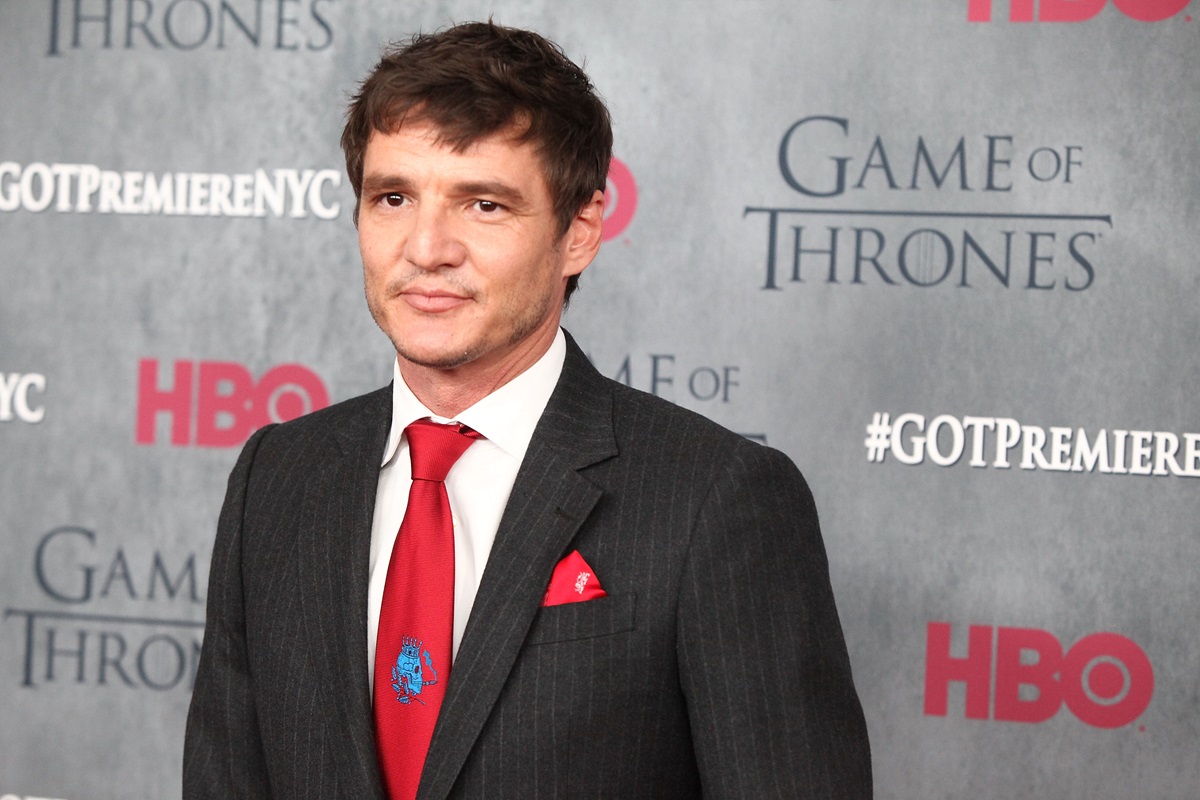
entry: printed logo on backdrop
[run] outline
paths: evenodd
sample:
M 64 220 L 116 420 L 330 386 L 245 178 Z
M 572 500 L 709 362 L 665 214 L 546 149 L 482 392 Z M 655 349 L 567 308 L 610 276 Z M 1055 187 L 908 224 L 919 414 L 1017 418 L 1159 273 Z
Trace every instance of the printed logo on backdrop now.
M 1092 633 L 1066 649 L 1049 631 L 1032 629 L 970 625 L 965 655 L 952 655 L 950 623 L 929 622 L 927 630 L 924 715 L 948 717 L 950 684 L 965 685 L 964 716 L 968 719 L 1040 723 L 1055 717 L 1064 703 L 1076 718 L 1090 726 L 1111 729 L 1128 725 L 1141 716 L 1150 704 L 1154 688 L 1154 672 L 1149 658 L 1137 643 L 1117 633 Z
M 602 237 L 602 241 L 608 241 L 619 236 L 628 228 L 636 212 L 638 197 L 637 187 L 633 174 L 625 164 L 615 157 L 611 159 L 604 199 L 605 204 Z
M 746 206 L 743 216 L 766 220 L 766 251 L 760 289 L 773 290 L 808 284 L 898 287 L 1082 292 L 1092 287 L 1097 277 L 1099 241 L 1112 226 L 1111 215 L 1089 211 L 1055 213 L 997 210 L 997 199 L 1010 208 L 1023 190 L 1045 183 L 1074 188 L 1084 169 L 1084 147 L 1073 143 L 1029 142 L 1007 133 L 952 137 L 918 135 L 914 141 L 875 135 L 868 144 L 851 138 L 855 127 L 848 118 L 815 114 L 798 120 L 785 130 L 777 153 L 782 181 L 803 199 L 803 206 Z M 937 210 L 934 199 L 953 194 L 956 206 L 969 201 L 975 210 Z
M 273 422 L 286 422 L 329 405 L 329 395 L 324 383 L 315 372 L 299 364 L 284 364 L 269 369 L 257 381 L 245 366 L 232 362 L 179 360 L 174 363 L 169 379 L 161 373 L 156 359 L 143 359 L 139 362 L 136 437 L 137 444 L 155 444 L 158 439 L 158 423 L 164 419 L 168 423 L 170 443 L 175 446 L 233 447 L 242 445 L 256 429 Z
M 1089 432 L 1085 427 L 1043 426 L 1022 423 L 1013 418 L 942 414 L 928 420 L 920 413 L 903 413 L 893 418 L 889 412 L 874 412 L 866 428 L 865 446 L 869 463 L 884 464 L 890 452 L 893 463 L 912 466 L 930 463 L 943 467 L 957 466 L 966 458 L 966 466 L 979 469 L 1007 469 L 1016 466 L 1023 470 L 1121 475 L 1200 477 L 1200 433 L 1102 428 Z
M 1012 22 L 1084 22 L 1097 16 L 1110 5 L 1109 0 L 1035 0 L 997 0 L 967 0 L 967 18 L 969 22 L 992 22 L 994 8 L 1008 8 L 1007 21 Z M 1174 17 L 1190 5 L 1191 0 L 1111 0 L 1111 6 L 1128 18 L 1143 22 L 1160 22 Z M 1189 15 L 1184 17 L 1184 21 L 1191 22 L 1193 18 Z
M 334 28 L 327 15 L 335 0 L 220 0 L 51 0 L 47 5 L 49 30 L 47 56 L 62 56 L 66 51 L 86 49 L 91 50 L 232 51 L 249 49 L 282 51 L 315 52 L 328 49 L 334 43 Z
M 141 548 L 129 554 L 106 537 L 84 527 L 68 525 L 52 529 L 39 538 L 33 558 L 33 578 L 43 598 L 43 608 L 6 608 L 4 618 L 23 624 L 19 683 L 26 688 L 72 683 L 96 687 L 122 687 L 162 691 L 193 686 L 201 642 L 203 605 L 194 552 L 182 555 Z M 116 602 L 124 609 L 134 602 L 144 613 L 111 613 Z
M 648 353 L 639 355 L 627 354 L 618 362 L 598 366 L 589 354 L 589 359 L 602 372 L 618 382 L 671 401 L 701 408 L 730 404 L 734 397 L 741 389 L 739 365 L 682 361 L 673 353 Z M 741 433 L 742 436 L 766 444 L 766 433 Z
M 341 186 L 342 172 L 332 169 L 258 169 L 251 173 L 217 173 L 117 171 L 90 164 L 32 162 L 24 165 L 10 161 L 0 162 L 0 212 L 26 212 L 89 213 L 131 215 L 204 216 L 244 218 L 266 217 L 300 219 L 312 216 L 322 220 L 336 219 L 340 211 L 339 201 L 327 199 L 327 193 Z
M 45 417 L 45 409 L 40 398 L 46 389 L 46 379 L 44 375 L 36 373 L 17 373 L 0 373 L 0 422 L 41 423 Z

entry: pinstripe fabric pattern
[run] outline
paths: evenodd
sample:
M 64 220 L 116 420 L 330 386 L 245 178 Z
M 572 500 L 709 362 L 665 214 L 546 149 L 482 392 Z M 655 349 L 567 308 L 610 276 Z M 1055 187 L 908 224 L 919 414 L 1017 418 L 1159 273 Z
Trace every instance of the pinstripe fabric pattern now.
M 422 778 L 419 798 L 865 798 L 871 795 L 869 747 L 830 588 L 812 497 L 790 460 L 676 407 L 600 377 L 570 339 L 563 376 L 538 426 L 510 497 L 463 639 Z M 208 628 L 188 729 L 184 796 L 200 797 L 380 798 L 365 669 L 366 569 L 375 483 L 388 422 L 386 389 L 253 436 L 233 473 L 214 552 Z M 577 548 L 610 595 L 591 602 L 540 608 L 541 598 L 557 560 Z

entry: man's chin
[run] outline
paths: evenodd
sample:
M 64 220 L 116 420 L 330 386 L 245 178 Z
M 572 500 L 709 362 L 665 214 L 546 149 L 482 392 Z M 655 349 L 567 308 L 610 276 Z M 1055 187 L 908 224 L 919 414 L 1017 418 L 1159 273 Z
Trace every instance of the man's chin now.
M 472 349 L 447 345 L 438 347 L 432 346 L 420 346 L 405 342 L 394 342 L 397 354 L 403 360 L 415 366 L 431 369 L 446 370 L 458 368 L 474 360 L 476 354 Z

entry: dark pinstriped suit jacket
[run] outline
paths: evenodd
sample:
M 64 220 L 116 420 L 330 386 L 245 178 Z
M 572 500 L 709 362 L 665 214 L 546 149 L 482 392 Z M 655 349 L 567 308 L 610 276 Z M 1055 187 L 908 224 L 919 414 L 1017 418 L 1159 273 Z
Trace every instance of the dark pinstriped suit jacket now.
M 419 798 L 868 798 L 871 793 L 869 745 L 831 590 L 814 505 L 802 477 L 786 457 L 679 408 L 601 377 L 571 340 L 562 377 L 535 432 L 511 494 L 456 661 L 423 774 Z M 206 634 L 189 717 L 184 760 L 184 798 L 384 798 L 375 755 L 365 641 L 368 552 L 379 464 L 390 425 L 390 389 L 384 389 L 256 434 L 247 444 L 230 478 L 213 555 Z M 600 600 L 540 608 L 555 563 L 574 548 L 580 551 L 609 595 Z

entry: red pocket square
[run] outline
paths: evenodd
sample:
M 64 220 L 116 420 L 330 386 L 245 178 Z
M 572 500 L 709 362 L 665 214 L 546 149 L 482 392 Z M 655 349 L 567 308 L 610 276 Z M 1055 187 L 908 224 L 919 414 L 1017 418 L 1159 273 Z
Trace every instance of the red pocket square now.
M 559 562 L 554 571 L 542 603 L 543 607 L 592 600 L 602 598 L 607 596 L 590 566 L 585 561 L 578 551 L 572 551 L 569 555 Z

